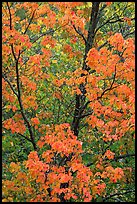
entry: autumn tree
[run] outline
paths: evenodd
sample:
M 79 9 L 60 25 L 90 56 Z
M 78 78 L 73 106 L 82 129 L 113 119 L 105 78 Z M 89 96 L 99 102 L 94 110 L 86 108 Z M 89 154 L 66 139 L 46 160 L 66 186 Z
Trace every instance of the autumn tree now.
M 134 121 L 135 112 L 134 107 L 135 95 L 134 91 L 135 87 L 134 72 L 135 66 L 134 51 L 134 22 L 135 6 L 133 2 L 3 2 L 2 7 L 2 98 L 3 158 L 3 202 L 79 202 L 97 202 L 101 201 L 126 202 L 134 201 L 134 185 L 135 161 L 134 144 L 135 140 Z

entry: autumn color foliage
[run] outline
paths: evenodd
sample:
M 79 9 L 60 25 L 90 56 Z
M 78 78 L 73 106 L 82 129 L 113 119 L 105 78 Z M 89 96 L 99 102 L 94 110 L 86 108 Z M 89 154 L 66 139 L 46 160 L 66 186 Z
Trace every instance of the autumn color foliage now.
M 135 171 L 134 160 L 135 152 L 134 148 L 135 136 L 134 124 L 135 114 L 135 73 L 134 16 L 135 10 L 133 2 L 3 2 L 2 7 L 2 102 L 3 154 L 3 176 L 2 180 L 3 202 L 108 202 L 130 202 L 134 201 L 134 175 Z

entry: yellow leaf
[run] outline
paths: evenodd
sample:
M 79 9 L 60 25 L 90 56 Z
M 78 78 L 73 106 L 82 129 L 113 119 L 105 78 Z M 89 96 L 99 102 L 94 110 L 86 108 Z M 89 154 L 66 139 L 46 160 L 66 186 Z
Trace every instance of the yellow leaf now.
M 9 200 L 5 198 L 1 200 L 3 201 L 1 202 L 9 202 Z
M 57 63 L 57 60 L 52 60 L 52 63 Z
M 48 48 L 52 47 L 48 44 L 44 47 Z
M 10 142 L 11 146 L 15 145 L 13 143 L 13 142 Z

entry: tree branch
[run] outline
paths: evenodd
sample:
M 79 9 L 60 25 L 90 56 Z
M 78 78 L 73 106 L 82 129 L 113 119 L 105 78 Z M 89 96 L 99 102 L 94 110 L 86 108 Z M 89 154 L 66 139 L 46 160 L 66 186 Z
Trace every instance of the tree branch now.
M 102 197 L 103 201 L 110 199 L 112 197 L 122 195 L 133 192 L 135 192 L 135 190 L 128 190 L 124 192 L 122 192 L 111 194 L 108 196 L 104 198 L 103 199 Z
M 30 140 L 33 145 L 33 146 L 36 151 L 36 148 L 37 150 L 36 145 L 34 141 L 33 133 L 31 129 L 31 127 L 24 113 L 22 104 L 21 99 L 20 87 L 19 82 L 19 74 L 18 65 L 18 61 L 20 57 L 21 52 L 20 51 L 19 49 L 18 59 L 16 56 L 14 51 L 13 44 L 11 44 L 11 49 L 13 57 L 14 57 L 16 69 L 17 83 L 17 85 L 18 95 L 15 91 L 10 83 L 8 79 L 6 79 L 6 80 L 10 86 L 10 87 L 15 95 L 17 96 L 21 111 L 22 116 L 27 125 L 30 135 L 31 139 Z M 7 1 L 8 12 L 9 10 L 10 22 L 10 30 L 12 30 L 12 18 L 9 5 Z M 5 79 L 4 75 L 3 76 Z
M 115 70 L 113 80 L 109 88 L 105 89 L 102 93 L 101 96 L 97 97 L 97 100 L 101 98 L 102 98 L 102 97 L 107 91 L 112 90 L 112 88 L 113 85 L 115 81 L 116 77 L 116 64 L 115 66 Z M 116 86 L 114 87 L 113 88 L 114 88 L 118 87 Z M 118 86 L 119 86 L 119 85 L 118 84 Z
M 85 51 L 86 56 L 88 52 L 92 47 L 95 34 L 95 30 L 99 19 L 97 17 L 99 10 L 99 6 L 100 2 L 93 2 L 92 5 L 91 18 L 90 16 L 89 28 L 88 32 L 87 43 Z
M 16 92 L 16 95 L 18 99 L 19 104 L 22 116 L 27 125 L 30 135 L 31 139 L 31 141 L 35 150 L 37 150 L 36 144 L 35 143 L 33 134 L 30 123 L 29 122 L 24 113 L 23 104 L 22 106 L 21 97 L 20 89 L 19 76 L 18 63 L 20 56 L 21 53 L 19 49 L 19 52 L 18 57 L 16 57 L 13 46 L 13 44 L 11 44 L 11 49 L 13 57 L 14 57 L 16 70 L 17 83 L 17 87 L 18 95 Z M 10 29 L 12 29 L 12 24 L 11 26 L 12 19 L 10 19 Z M 11 16 L 10 9 L 8 5 L 8 2 L 7 4 L 9 11 L 10 16 Z M 12 90 L 13 92 L 13 87 Z M 15 91 L 14 92 L 15 94 Z
M 108 41 L 105 42 L 97 48 L 98 51 L 103 47 L 106 45 L 107 45 Z
M 78 34 L 82 37 L 86 45 L 87 41 L 84 35 L 79 28 L 77 30 L 74 24 L 73 27 Z
M 27 140 L 32 143 L 32 140 L 26 136 L 25 136 L 20 133 L 16 133 L 18 134 Z
M 16 70 L 17 84 L 17 88 L 18 94 L 16 94 L 16 95 L 18 99 L 19 104 L 22 116 L 24 120 L 27 125 L 30 135 L 32 144 L 33 144 L 34 150 L 38 150 L 37 149 L 34 138 L 30 123 L 29 122 L 26 116 L 25 115 L 21 99 L 20 87 L 19 76 L 18 63 L 20 56 L 21 53 L 19 49 L 19 52 L 18 57 L 16 57 L 13 46 L 13 44 L 11 44 L 11 49 L 13 57 L 14 57 Z M 7 6 L 9 11 L 10 19 L 10 30 L 12 30 L 12 19 L 10 9 L 7 1 Z M 34 13 L 33 14 L 34 16 Z
M 10 19 L 10 30 L 12 30 L 12 18 L 9 5 L 7 1 L 6 3 L 8 8 Z
M 18 97 L 18 95 L 14 89 L 10 82 L 6 76 L 5 77 L 3 73 L 2 76 L 4 79 L 9 85 L 14 94 Z
M 16 62 L 16 70 L 17 84 L 18 96 L 18 100 L 20 107 L 21 113 L 24 120 L 27 125 L 30 135 L 32 144 L 33 144 L 34 150 L 38 150 L 37 149 L 34 138 L 30 123 L 29 122 L 26 116 L 25 115 L 21 99 L 20 85 L 19 80 L 19 76 L 18 63 L 18 59 Z
M 65 26 L 69 23 L 64 24 L 66 25 L 60 26 L 57 28 L 53 30 L 52 28 L 48 30 L 44 33 L 43 33 L 38 37 L 35 39 L 34 40 L 32 43 L 33 44 L 36 42 L 42 37 L 46 35 L 51 35 L 56 31 L 63 27 L 64 26 Z M 20 55 L 21 54 L 27 50 L 27 48 L 23 49 L 25 50 L 20 51 Z M 29 39 L 32 40 L 34 39 Z
M 131 32 L 126 34 L 125 36 L 124 34 L 124 38 L 125 38 L 130 35 L 135 34 L 135 30 Z
M 83 118 L 93 114 L 93 111 L 91 111 L 89 112 L 79 116 L 81 118 Z
M 118 160 L 124 158 L 131 157 L 135 157 L 135 154 L 125 154 L 123 155 L 115 156 L 113 160 L 117 161 Z
M 32 17 L 31 17 L 27 27 L 23 34 L 27 34 L 26 33 L 33 19 L 36 9 L 33 11 Z
M 103 161 L 108 161 L 106 160 L 112 161 L 116 161 L 123 158 L 131 157 L 135 157 L 135 154 L 125 154 L 123 155 L 116 156 L 112 159 L 108 159 L 108 158 L 103 159 Z M 88 167 L 94 164 L 94 162 L 91 162 L 86 165 Z
M 13 44 L 9 45 L 11 46 L 12 53 L 15 60 L 16 62 L 17 60 L 14 50 L 13 45 Z

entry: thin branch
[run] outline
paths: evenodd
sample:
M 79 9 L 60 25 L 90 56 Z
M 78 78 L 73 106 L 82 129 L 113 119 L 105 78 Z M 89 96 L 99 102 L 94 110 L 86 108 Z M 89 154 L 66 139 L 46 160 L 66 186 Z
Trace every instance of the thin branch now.
M 113 87 L 110 88 L 110 87 L 104 90 L 102 94 L 100 95 L 102 96 L 98 96 L 97 99 L 98 101 L 101 97 L 102 99 L 102 97 L 105 93 L 106 92 L 109 90 L 113 90 L 113 89 L 118 87 L 119 86 L 121 85 L 118 85 Z M 91 100 L 92 101 L 87 101 L 82 108 L 83 111 L 88 105 L 89 104 L 93 101 Z
M 113 85 L 115 81 L 116 77 L 116 66 L 115 64 L 115 69 L 114 76 L 113 80 L 109 88 L 105 89 L 102 93 L 101 96 L 97 97 L 97 100 L 101 98 L 102 98 L 102 97 L 107 91 L 112 90 L 112 89 L 118 87 L 116 86 L 112 88 Z
M 12 20 L 10 8 L 8 2 L 6 2 L 8 8 L 10 19 L 10 30 L 12 30 Z
M 111 143 L 107 145 L 109 146 L 107 146 L 102 154 L 103 155 L 104 155 L 107 149 L 110 148 L 111 144 L 112 145 L 114 141 L 113 139 L 109 142 Z
M 135 154 L 125 154 L 123 155 L 115 156 L 113 160 L 117 161 L 118 160 L 124 158 L 131 157 L 135 157 Z
M 79 118 L 83 118 L 93 114 L 93 111 L 86 113 L 80 116 L 79 117 Z
M 8 2 L 6 2 L 8 8 L 10 19 L 10 30 L 12 30 L 12 18 L 10 8 Z M 13 48 L 13 44 L 11 44 L 11 48 L 13 56 L 16 62 L 17 59 Z
M 130 35 L 135 34 L 135 30 L 131 32 L 126 34 L 125 36 L 124 34 L 124 38 L 125 38 Z
M 91 162 L 87 164 L 86 167 L 92 166 L 94 163 L 95 162 Z
M 18 97 L 18 95 L 14 89 L 10 82 L 7 78 L 6 75 L 5 77 L 3 73 L 2 76 L 4 79 L 9 85 L 14 94 Z
M 36 9 L 33 11 L 33 12 L 32 16 L 30 20 L 26 29 L 23 34 L 27 34 L 26 33 L 33 19 Z
M 107 21 L 98 27 L 95 31 L 96 34 L 98 30 L 102 27 L 108 23 L 110 23 L 110 19 L 107 20 Z M 114 18 L 113 16 L 112 20 Z
M 102 12 L 107 6 L 105 3 L 100 9 L 98 13 L 98 17 L 100 20 L 100 14 L 101 16 Z
M 17 88 L 18 94 L 16 94 L 16 95 L 18 99 L 19 104 L 21 113 L 23 118 L 26 123 L 30 134 L 31 140 L 32 143 L 35 150 L 37 150 L 37 149 L 34 138 L 30 123 L 29 122 L 26 116 L 25 115 L 21 99 L 20 85 L 19 78 L 18 62 L 20 57 L 21 52 L 20 51 L 19 49 L 18 59 L 15 55 L 14 48 L 13 49 L 13 44 L 11 45 L 11 49 L 15 62 L 16 71 L 17 83 Z
M 82 37 L 86 45 L 87 41 L 84 35 L 78 27 L 78 30 L 74 24 L 73 27 L 78 34 Z
M 103 161 L 108 161 L 106 160 L 112 161 L 116 161 L 123 158 L 131 157 L 135 157 L 135 154 L 125 154 L 123 155 L 116 156 L 112 159 L 104 158 Z M 88 167 L 94 164 L 94 162 L 91 162 L 86 165 Z
M 16 69 L 17 83 L 18 96 L 18 100 L 20 107 L 22 116 L 27 125 L 30 135 L 31 139 L 31 141 L 35 150 L 37 150 L 37 149 L 34 138 L 30 123 L 29 122 L 26 116 L 25 115 L 24 110 L 21 99 L 20 85 L 19 80 L 19 76 L 18 63 L 18 59 L 16 62 Z
M 54 31 L 55 30 L 51 29 L 42 34 L 33 41 L 32 44 L 34 44 L 36 42 L 42 37 L 49 34 L 54 33 Z M 27 50 L 27 48 L 26 48 L 20 52 L 21 54 Z M 32 40 L 31 38 L 30 40 Z
M 9 45 L 11 46 L 12 53 L 15 61 L 17 61 L 17 59 L 14 51 L 13 44 Z
M 42 37 L 46 35 L 52 35 L 54 32 L 67 25 L 69 23 L 64 24 L 66 25 L 60 26 L 56 29 L 52 30 L 54 29 L 50 29 L 48 30 L 44 33 L 43 33 L 32 42 L 33 45 L 35 42 L 36 42 Z M 19 53 L 21 54 L 27 50 L 27 48 L 26 48 Z M 32 40 L 34 39 L 29 39 Z
M 16 95 L 18 99 L 19 104 L 22 116 L 24 120 L 27 125 L 30 135 L 31 139 L 31 143 L 32 143 L 35 150 L 37 150 L 36 144 L 35 143 L 33 134 L 30 123 L 29 122 L 26 116 L 25 116 L 23 107 L 21 99 L 20 87 L 19 76 L 18 63 L 21 53 L 19 49 L 19 52 L 18 57 L 16 57 L 13 46 L 13 44 L 11 44 L 11 49 L 15 62 L 16 71 L 17 83 L 17 88 L 18 94 L 16 94 Z M 10 9 L 7 1 L 7 6 L 9 11 L 10 19 L 10 30 L 12 30 L 12 19 Z
M 60 116 L 61 104 L 60 100 L 58 98 L 58 104 L 59 102 L 58 106 L 57 117 L 57 124 L 59 122 Z
M 122 195 L 133 192 L 135 192 L 135 190 L 128 190 L 124 192 L 122 192 L 111 194 L 108 196 L 104 198 L 103 199 L 102 197 L 103 201 L 110 199 L 112 197 Z
M 27 140 L 32 143 L 32 140 L 26 136 L 25 136 L 20 133 L 16 133 L 18 134 Z
M 111 198 L 119 202 L 125 202 L 123 201 L 116 197 L 117 198 Z
M 111 21 L 109 20 L 115 19 L 115 16 L 113 16 L 110 18 L 104 23 L 97 28 L 95 32 L 96 33 L 100 28 L 109 23 L 115 23 L 119 21 L 121 22 L 125 22 L 124 21 L 123 19 L 125 18 L 121 18 L 120 20 L 119 16 L 116 16 L 119 18 L 117 20 Z M 115 13 L 113 14 L 116 15 L 117 15 L 117 14 L 119 11 L 119 10 Z M 101 10 L 101 9 L 100 8 L 100 10 Z
M 88 105 L 91 101 L 87 101 L 82 108 L 84 110 Z
M 108 41 L 105 42 L 97 48 L 98 51 L 103 47 L 106 45 L 107 45 Z

